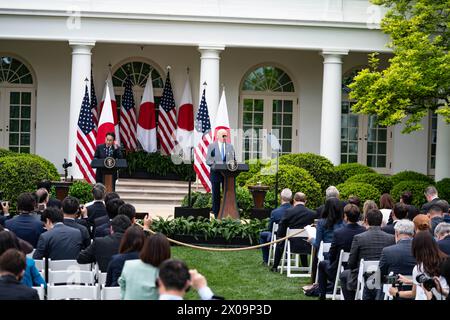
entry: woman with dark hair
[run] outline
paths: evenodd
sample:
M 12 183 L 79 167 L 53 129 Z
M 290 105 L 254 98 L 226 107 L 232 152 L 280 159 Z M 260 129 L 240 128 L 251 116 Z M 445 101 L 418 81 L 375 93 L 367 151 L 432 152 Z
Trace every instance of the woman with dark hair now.
M 343 217 L 343 209 L 340 202 L 337 198 L 330 198 L 326 200 L 322 216 L 323 218 L 318 221 L 317 225 L 316 238 L 311 240 L 311 242 L 316 249 L 318 249 L 322 240 L 325 243 L 331 243 L 333 238 L 333 232 L 338 229 L 344 226 Z
M 139 259 L 139 254 L 144 244 L 145 238 L 145 234 L 141 227 L 134 225 L 128 228 L 124 234 L 120 244 L 119 250 L 119 254 L 113 255 L 111 260 L 108 265 L 106 282 L 105 286 L 110 287 L 119 286 L 118 281 L 123 269 L 124 264 L 128 260 L 132 260 Z
M 414 238 L 412 244 L 412 253 L 415 258 L 417 263 L 412 272 L 412 281 L 400 275 L 400 280 L 405 284 L 412 284 L 412 290 L 408 291 L 398 291 L 398 288 L 393 287 L 389 289 L 391 295 L 398 298 L 407 298 L 419 300 L 427 300 L 427 296 L 422 283 L 419 283 L 420 278 L 428 278 L 439 277 L 440 285 L 444 290 L 448 290 L 448 285 L 445 278 L 440 275 L 441 264 L 446 260 L 447 255 L 442 252 L 433 238 L 430 232 L 422 232 L 417 233 Z
M 159 267 L 162 262 L 170 258 L 171 254 L 170 244 L 165 235 L 159 233 L 149 236 L 146 240 L 137 260 L 129 260 L 125 262 L 122 273 L 118 281 L 121 288 L 121 298 L 124 300 L 157 300 L 159 296 L 158 290 L 155 284 L 158 277 Z
M 392 198 L 389 193 L 384 193 L 380 198 L 379 203 L 380 201 L 380 206 L 379 208 L 383 215 L 383 219 L 382 226 L 383 226 L 389 223 L 388 222 L 392 223 L 392 219 L 391 216 L 392 210 L 394 207 L 394 202 Z

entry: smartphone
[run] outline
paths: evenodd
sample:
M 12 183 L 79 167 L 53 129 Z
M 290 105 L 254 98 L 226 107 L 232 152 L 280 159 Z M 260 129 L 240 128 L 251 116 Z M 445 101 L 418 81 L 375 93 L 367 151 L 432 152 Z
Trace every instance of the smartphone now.
M 2 206 L 5 207 L 9 205 L 9 202 L 7 201 L 2 201 Z
M 38 207 L 38 211 L 44 211 L 46 209 L 45 204 L 39 204 Z

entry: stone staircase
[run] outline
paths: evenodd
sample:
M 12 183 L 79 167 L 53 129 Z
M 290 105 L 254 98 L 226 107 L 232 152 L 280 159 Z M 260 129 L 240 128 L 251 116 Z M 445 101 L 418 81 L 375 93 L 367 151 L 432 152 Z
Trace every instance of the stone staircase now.
M 119 179 L 116 184 L 116 191 L 125 202 L 133 204 L 136 208 L 137 212 L 150 212 L 153 217 L 158 216 L 166 217 L 174 215 L 174 207 L 181 205 L 183 199 L 188 193 L 188 182 L 183 181 L 161 180 L 126 179 Z M 199 183 L 192 182 L 192 192 L 197 191 L 206 192 L 200 183 Z

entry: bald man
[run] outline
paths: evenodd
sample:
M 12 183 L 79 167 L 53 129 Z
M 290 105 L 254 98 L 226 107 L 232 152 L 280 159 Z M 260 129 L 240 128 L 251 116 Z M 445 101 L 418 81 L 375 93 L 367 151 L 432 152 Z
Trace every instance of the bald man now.
M 217 131 L 216 137 L 216 141 L 208 146 L 206 162 L 210 167 L 214 164 L 220 164 L 227 163 L 227 161 L 235 159 L 235 153 L 234 149 L 232 145 L 226 142 L 228 137 L 228 133 L 226 129 L 221 129 Z M 212 211 L 217 219 L 220 207 L 220 186 L 222 183 L 222 190 L 223 188 L 223 177 L 220 172 L 217 172 L 211 169 L 210 177 L 212 188 Z

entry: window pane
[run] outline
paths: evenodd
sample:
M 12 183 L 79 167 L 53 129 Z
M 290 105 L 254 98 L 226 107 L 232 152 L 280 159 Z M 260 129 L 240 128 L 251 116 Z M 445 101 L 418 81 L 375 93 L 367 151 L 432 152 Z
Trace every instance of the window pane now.
M 348 142 L 346 141 L 341 141 L 341 153 L 348 153 Z
M 250 113 L 244 112 L 243 117 L 243 122 L 244 126 L 246 124 L 252 124 L 252 114 Z
M 367 145 L 367 153 L 370 154 L 376 154 L 376 143 L 374 142 L 368 142 Z
M 9 147 L 9 150 L 13 152 L 19 152 L 19 148 L 17 147 Z
M 273 112 L 276 113 L 274 112 L 281 113 L 282 111 L 282 101 L 280 100 L 273 100 Z
M 282 151 L 285 152 L 290 152 L 291 150 L 291 144 L 292 144 L 290 140 L 284 140 L 282 143 Z
M 283 116 L 283 125 L 292 125 L 292 114 L 286 114 L 284 115 Z
M 357 161 L 357 155 L 349 155 L 349 159 L 348 162 L 351 163 L 356 163 Z
M 29 146 L 30 144 L 30 134 L 26 133 L 22 133 L 20 136 L 20 145 L 22 146 L 26 145 L 24 146 Z
M 377 159 L 378 159 L 377 166 L 378 168 L 382 168 L 386 167 L 386 156 L 378 156 Z
M 20 153 L 28 153 L 29 155 L 30 151 L 30 148 L 28 147 L 20 147 Z
M 18 92 L 11 92 L 10 95 L 10 104 L 20 104 L 20 93 Z
M 22 106 L 21 109 L 21 118 L 30 119 L 31 117 L 31 107 L 29 106 Z
M 358 116 L 353 114 L 350 114 L 349 117 L 348 126 L 351 127 L 358 127 Z
M 263 125 L 263 114 L 261 113 L 255 113 L 254 116 L 254 124 L 257 125 Z
M 29 92 L 23 92 L 22 95 L 22 99 L 21 103 L 24 104 L 30 105 L 31 103 L 31 93 Z
M 376 131 L 378 130 L 374 129 L 369 129 L 368 132 L 368 141 L 376 141 Z
M 358 146 L 357 142 L 350 142 L 348 143 L 349 149 L 349 153 L 355 154 L 359 151 L 356 150 L 358 150 Z
M 273 114 L 272 123 L 274 125 L 278 125 L 279 127 L 282 123 L 282 118 L 281 114 Z
M 376 167 L 376 156 L 370 155 L 368 155 L 367 158 L 367 165 L 370 167 Z
M 15 146 L 19 145 L 19 134 L 17 133 L 10 133 L 9 138 L 9 145 L 11 146 Z
M 386 143 L 378 143 L 378 148 L 377 152 L 380 156 L 380 154 L 382 155 L 386 154 Z
M 30 132 L 30 120 L 21 120 L 21 132 Z
M 342 114 L 341 117 L 341 127 L 348 127 L 348 123 L 347 118 L 348 120 L 348 115 L 344 114 Z
M 244 112 L 247 111 L 253 111 L 253 100 L 249 99 L 244 99 Z
M 378 141 L 386 141 L 387 139 L 387 130 L 385 129 L 379 128 L 378 131 Z
M 264 100 L 259 99 L 255 99 L 255 104 L 254 108 L 256 112 L 257 111 L 263 112 L 264 106 Z
M 348 135 L 348 139 L 351 140 L 358 140 L 358 129 L 356 128 L 349 128 Z
M 341 108 L 342 114 L 346 114 L 349 113 L 349 102 L 343 101 L 345 102 L 342 102 Z
M 284 112 L 286 112 L 291 113 L 292 111 L 292 100 L 285 100 L 284 103 Z
M 347 140 L 348 138 L 348 129 L 346 128 L 341 128 L 341 139 Z
M 291 139 L 292 137 L 292 128 L 290 127 L 286 127 L 288 128 L 283 128 L 283 138 L 286 139 Z
M 347 163 L 347 156 L 342 154 L 341 155 L 341 163 Z
M 10 118 L 19 118 L 20 107 L 18 106 L 10 106 Z
M 10 131 L 13 132 L 19 132 L 19 120 L 12 120 L 11 118 L 10 123 Z

